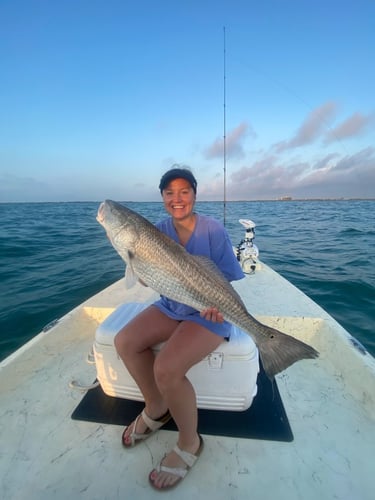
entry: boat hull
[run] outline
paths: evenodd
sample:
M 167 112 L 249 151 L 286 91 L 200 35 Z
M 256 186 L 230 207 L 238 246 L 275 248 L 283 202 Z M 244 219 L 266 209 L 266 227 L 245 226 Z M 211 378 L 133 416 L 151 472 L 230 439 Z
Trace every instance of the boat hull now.
M 350 335 L 316 304 L 267 266 L 262 265 L 261 269 L 237 283 L 236 288 L 256 318 L 310 343 L 321 353 L 317 360 L 300 361 L 275 378 L 294 436 L 292 442 L 281 442 L 268 439 L 245 439 L 226 436 L 204 435 L 205 447 L 200 460 L 178 489 L 170 493 L 181 500 L 190 498 L 243 499 L 265 499 L 312 500 L 330 498 L 372 500 L 375 483 L 373 471 L 373 455 L 375 447 L 375 360 L 354 346 Z M 156 298 L 152 291 L 139 285 L 128 291 L 121 280 L 69 313 L 47 332 L 42 333 L 0 364 L 1 405 L 0 410 L 0 496 L 6 500 L 78 499 L 83 500 L 137 498 L 148 499 L 159 494 L 149 489 L 148 474 L 164 454 L 176 444 L 176 432 L 163 429 L 133 450 L 124 450 L 121 444 L 122 426 L 72 420 L 71 416 L 85 394 L 70 387 L 72 379 L 90 385 L 96 376 L 95 366 L 86 364 L 87 353 L 91 350 L 99 324 L 124 301 L 150 302 Z

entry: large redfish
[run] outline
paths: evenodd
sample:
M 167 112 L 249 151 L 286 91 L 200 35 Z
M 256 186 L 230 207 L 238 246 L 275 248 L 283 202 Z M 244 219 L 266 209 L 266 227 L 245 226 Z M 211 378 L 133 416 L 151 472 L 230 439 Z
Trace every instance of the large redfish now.
M 106 200 L 99 207 L 97 220 L 104 227 L 111 242 L 114 247 L 127 264 L 127 274 L 131 274 L 162 295 L 183 303 L 201 311 L 211 307 L 217 308 L 228 322 L 236 325 L 250 335 L 257 345 L 265 372 L 271 378 L 298 360 L 318 357 L 317 351 L 310 346 L 292 337 L 259 322 L 248 312 L 241 298 L 212 261 L 206 257 L 191 255 L 180 245 L 164 234 L 142 216 L 115 201 Z

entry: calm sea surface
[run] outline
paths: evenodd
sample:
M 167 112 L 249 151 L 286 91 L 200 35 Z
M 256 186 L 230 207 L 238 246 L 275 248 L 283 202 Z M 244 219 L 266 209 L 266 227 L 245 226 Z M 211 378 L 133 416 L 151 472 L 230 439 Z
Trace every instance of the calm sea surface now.
M 38 333 L 49 322 L 60 317 L 89 297 L 123 276 L 124 264 L 105 236 L 104 232 L 95 219 L 99 203 L 83 202 L 79 203 L 38 203 L 0 204 L 0 359 L 4 358 Z M 375 246 L 374 201 L 306 201 L 228 202 L 226 210 L 226 225 L 234 245 L 243 238 L 243 229 L 237 220 L 241 218 L 251 219 L 257 224 L 255 241 L 260 251 L 260 258 L 302 290 L 324 308 L 375 356 L 375 269 L 374 258 Z M 166 215 L 161 203 L 129 203 L 128 206 L 155 222 Z M 223 203 L 202 202 L 197 204 L 197 210 L 223 220 Z

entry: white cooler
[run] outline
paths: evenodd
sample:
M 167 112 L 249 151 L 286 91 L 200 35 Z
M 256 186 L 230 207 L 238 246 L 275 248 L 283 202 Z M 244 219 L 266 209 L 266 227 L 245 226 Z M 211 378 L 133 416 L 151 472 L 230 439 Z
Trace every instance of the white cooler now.
M 192 367 L 187 374 L 196 392 L 198 408 L 235 411 L 242 411 L 249 408 L 257 392 L 257 376 L 259 371 L 258 352 L 257 348 L 251 337 L 237 327 L 233 326 L 230 341 L 224 342 L 213 352 L 207 357 Z M 94 346 L 94 350 L 97 373 L 97 377 L 103 390 L 107 395 L 132 400 L 143 401 L 142 395 L 134 380 L 119 357 L 114 346 L 114 337 L 123 326 L 148 305 L 143 303 L 127 303 L 120 306 L 106 318 L 102 324 L 97 328 Z M 162 345 L 158 343 L 154 349 L 156 356 Z

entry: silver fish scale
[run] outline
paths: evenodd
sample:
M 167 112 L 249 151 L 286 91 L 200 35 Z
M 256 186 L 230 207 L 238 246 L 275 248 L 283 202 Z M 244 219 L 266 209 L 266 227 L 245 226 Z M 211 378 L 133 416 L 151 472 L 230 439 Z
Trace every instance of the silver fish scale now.
M 131 260 L 134 271 L 139 277 L 143 281 L 159 293 L 177 301 L 184 303 L 201 311 L 209 307 L 217 307 L 230 322 L 235 323 L 242 317 L 241 323 L 249 320 L 249 315 L 239 296 L 214 264 L 204 257 L 200 262 L 174 241 L 164 238 L 160 238 L 160 232 L 154 233 L 154 230 L 142 231 L 136 245 L 134 258 Z

